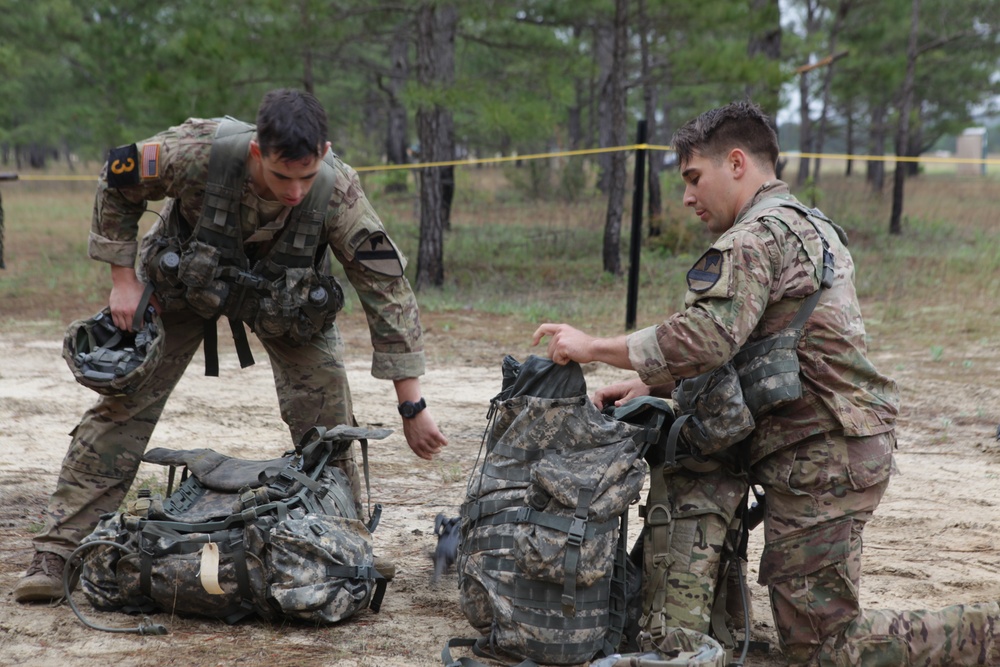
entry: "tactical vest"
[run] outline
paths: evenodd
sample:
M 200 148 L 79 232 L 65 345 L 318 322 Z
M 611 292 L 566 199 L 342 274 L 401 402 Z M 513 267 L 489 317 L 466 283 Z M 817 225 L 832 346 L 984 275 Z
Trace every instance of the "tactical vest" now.
M 284 336 L 301 345 L 331 324 L 343 304 L 343 292 L 334 277 L 319 274 L 316 268 L 326 249 L 321 233 L 336 179 L 332 154 L 328 152 L 310 190 L 301 203 L 290 210 L 284 226 L 269 249 L 252 266 L 244 247 L 240 218 L 243 190 L 246 178 L 248 148 L 256 127 L 228 117 L 220 121 L 212 146 L 201 214 L 187 239 L 181 231 L 191 226 L 181 218 L 179 205 L 172 208 L 168 226 L 174 234 L 157 240 L 158 248 L 147 256 L 146 273 L 162 304 L 180 298 L 206 321 L 206 375 L 218 374 L 214 335 L 215 321 L 222 316 L 229 318 L 242 368 L 254 363 L 241 322 L 246 324 L 261 338 Z
M 797 348 L 805 323 L 815 308 L 823 291 L 833 286 L 835 259 L 829 248 L 829 244 L 818 223 L 822 221 L 832 226 L 844 245 L 848 245 L 846 233 L 818 209 L 807 207 L 790 196 L 774 195 L 761 200 L 744 217 L 748 218 L 765 209 L 779 206 L 795 209 L 816 230 L 822 245 L 822 263 L 819 288 L 805 299 L 790 323 L 784 330 L 760 340 L 746 343 L 734 357 L 733 363 L 739 376 L 745 401 L 751 413 L 755 417 L 765 414 L 802 396 Z

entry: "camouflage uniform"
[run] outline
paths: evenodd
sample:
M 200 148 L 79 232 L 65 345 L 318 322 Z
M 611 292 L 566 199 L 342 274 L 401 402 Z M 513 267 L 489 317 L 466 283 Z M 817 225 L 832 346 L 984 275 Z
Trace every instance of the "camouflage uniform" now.
M 162 314 L 166 343 L 163 358 L 153 377 L 136 393 L 127 397 L 102 397 L 84 416 L 72 433 L 72 440 L 47 510 L 47 527 L 33 540 L 37 549 L 67 557 L 105 513 L 116 510 L 134 479 L 142 455 L 169 396 L 203 340 L 205 321 L 177 298 Z M 336 180 L 321 235 L 345 270 L 367 315 L 374 352 L 371 374 L 380 379 L 395 380 L 421 376 L 425 367 L 418 307 L 407 279 L 380 272 L 378 262 L 361 262 L 361 250 L 376 245 L 394 250 L 382 224 L 361 189 L 356 171 L 336 158 Z M 159 144 L 159 177 L 143 179 L 138 185 L 121 189 L 108 186 L 106 165 L 98 187 L 88 252 L 93 259 L 121 266 L 136 266 L 138 223 L 148 200 L 168 199 L 163 212 L 177 206 L 185 221 L 196 221 L 201 211 L 211 149 L 218 121 L 193 119 L 138 144 L 140 155 L 144 145 Z M 351 398 L 343 361 L 344 345 L 335 323 L 301 346 L 283 337 L 260 338 L 272 365 L 281 414 L 295 442 L 312 426 L 353 423 Z M 248 176 L 241 201 L 240 220 L 248 255 L 256 245 L 267 248 L 282 208 L 259 199 L 251 189 Z M 352 481 L 356 504 L 360 501 L 362 490 L 352 450 L 339 463 Z M 155 240 L 164 233 L 164 214 L 142 241 L 143 256 L 155 250 Z
M 768 586 L 775 622 L 784 651 L 791 665 L 879 665 L 998 664 L 1000 649 L 993 644 L 992 626 L 1000 617 L 998 604 L 953 606 L 937 611 L 862 611 L 858 601 L 862 531 L 883 495 L 895 466 L 892 454 L 898 395 L 894 381 L 878 373 L 867 357 L 864 327 L 854 285 L 854 267 L 849 251 L 830 225 L 819 224 L 835 259 L 835 278 L 806 323 L 798 348 L 803 397 L 756 419 L 756 428 L 745 444 L 751 480 L 766 491 L 765 544 L 758 580 Z M 747 216 L 752 206 L 768 196 L 788 194 L 787 184 L 776 181 L 766 183 L 688 275 L 687 309 L 659 324 L 628 336 L 629 359 L 647 385 L 669 383 L 710 371 L 729 361 L 742 346 L 787 328 L 803 299 L 819 287 L 823 250 L 817 230 L 795 210 L 775 207 Z M 670 481 L 672 509 L 692 526 L 679 522 L 673 533 L 673 564 L 666 580 L 681 589 L 669 592 L 664 621 L 708 633 L 722 541 L 734 508 L 728 501 L 747 483 L 735 478 L 723 494 L 706 493 L 684 478 Z M 719 479 L 708 478 L 709 491 L 719 486 Z

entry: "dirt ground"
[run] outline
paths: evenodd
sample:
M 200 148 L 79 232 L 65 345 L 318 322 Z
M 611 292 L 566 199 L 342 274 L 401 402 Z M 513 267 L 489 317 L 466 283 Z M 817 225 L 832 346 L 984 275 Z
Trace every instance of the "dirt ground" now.
M 100 632 L 85 627 L 67 605 L 18 605 L 9 593 L 33 554 L 30 539 L 55 482 L 71 429 L 95 396 L 74 382 L 61 357 L 60 323 L 23 321 L 0 332 L 0 640 L 0 665 L 102 667 L 106 665 L 431 666 L 441 664 L 440 652 L 449 638 L 476 636 L 458 608 L 457 576 L 452 571 L 433 587 L 429 554 L 434 546 L 433 524 L 436 513 L 456 515 L 478 454 L 489 400 L 500 388 L 500 361 L 507 352 L 524 359 L 531 330 L 504 319 L 459 313 L 443 319 L 425 318 L 431 365 L 423 381 L 424 394 L 450 444 L 436 460 L 428 462 L 413 457 L 403 440 L 390 384 L 370 378 L 370 351 L 362 322 L 350 318 L 342 324 L 348 341 L 348 365 L 359 422 L 396 429 L 390 438 L 372 445 L 372 499 L 386 507 L 374 536 L 377 553 L 396 562 L 398 570 L 379 614 L 366 611 L 330 628 L 247 621 L 232 627 L 213 620 L 156 615 L 152 619 L 169 627 L 169 635 L 150 637 Z M 1000 598 L 1000 445 L 995 437 L 1000 416 L 1000 340 L 951 345 L 943 356 L 897 346 L 874 352 L 875 361 L 901 383 L 904 405 L 899 432 L 899 471 L 867 533 L 861 598 L 868 607 L 923 608 Z M 153 438 L 156 446 L 175 448 L 210 447 L 237 457 L 264 459 L 280 455 L 290 444 L 277 410 L 270 370 L 261 352 L 254 367 L 241 371 L 224 330 L 220 330 L 221 378 L 203 378 L 200 354 L 173 396 Z M 762 537 L 751 535 L 750 574 L 755 622 L 753 638 L 770 643 L 773 651 L 751 653 L 746 664 L 763 667 L 781 666 L 766 596 L 755 582 Z M 136 617 L 94 612 L 79 593 L 73 598 L 93 622 L 119 627 L 135 626 Z M 605 368 L 586 368 L 592 389 L 622 376 Z M 144 467 L 138 479 L 164 474 Z

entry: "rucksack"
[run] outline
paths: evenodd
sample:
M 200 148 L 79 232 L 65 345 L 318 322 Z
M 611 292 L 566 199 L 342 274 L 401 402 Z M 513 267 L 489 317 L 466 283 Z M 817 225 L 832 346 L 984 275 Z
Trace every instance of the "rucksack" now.
M 480 639 L 451 639 L 441 656 L 446 664 L 479 665 L 471 657 L 451 661 L 450 647 L 471 647 L 476 654 L 493 659 L 504 656 L 556 665 L 581 663 L 619 650 L 626 615 L 627 519 L 629 506 L 639 498 L 648 468 L 642 457 L 644 429 L 601 414 L 589 399 L 581 367 L 573 362 L 563 366 L 532 355 L 522 365 L 508 355 L 504 360 L 502 390 L 491 402 L 479 460 L 470 477 L 461 510 L 462 522 L 458 562 L 460 606 L 469 623 L 483 635 Z
M 357 439 L 366 458 L 368 439 L 384 439 L 392 431 L 340 425 L 330 430 L 317 426 L 305 434 L 294 450 L 282 458 L 266 461 L 250 461 L 228 457 L 210 449 L 181 450 L 151 449 L 142 460 L 171 466 L 171 483 L 176 466 L 185 466 L 180 486 L 164 499 L 144 492 L 123 511 L 106 515 L 70 558 L 71 565 L 82 557 L 81 588 L 87 600 L 98 610 L 132 613 L 175 612 L 211 617 L 234 623 L 254 614 L 265 619 L 289 618 L 315 623 L 335 623 L 366 607 L 378 612 L 387 582 L 374 567 L 372 536 L 382 508 L 377 504 L 367 525 L 359 519 L 347 475 L 330 463 Z M 87 626 L 97 627 L 86 621 L 74 605 L 74 611 Z M 161 625 L 145 632 L 166 633 Z M 144 633 L 143 625 L 133 631 Z

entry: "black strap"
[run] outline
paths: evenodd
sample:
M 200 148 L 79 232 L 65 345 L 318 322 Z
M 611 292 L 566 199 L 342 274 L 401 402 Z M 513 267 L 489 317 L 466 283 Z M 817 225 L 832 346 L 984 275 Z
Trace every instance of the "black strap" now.
M 587 519 L 591 502 L 594 495 L 594 489 L 583 487 L 578 490 L 578 500 L 573 520 L 567 532 L 566 549 L 564 560 L 564 566 L 565 576 L 563 584 L 562 603 L 562 611 L 565 616 L 571 616 L 575 614 L 576 582 L 582 544 L 586 536 L 588 524 Z
M 235 528 L 230 532 L 229 541 L 236 577 L 241 598 L 241 604 L 239 609 L 224 617 L 225 622 L 233 624 L 254 613 L 253 600 L 254 596 L 250 581 L 246 555 L 244 532 L 241 528 Z
M 150 300 L 155 288 L 152 282 L 146 282 L 142 295 L 133 316 L 132 327 L 134 331 L 139 331 L 142 327 L 144 316 Z
M 249 344 L 245 328 L 242 321 L 227 317 L 240 363 L 241 369 L 254 365 L 255 363 Z
M 205 359 L 205 375 L 211 377 L 219 377 L 219 371 L 218 344 L 217 323 L 217 319 L 212 319 L 204 321 L 203 347 Z

